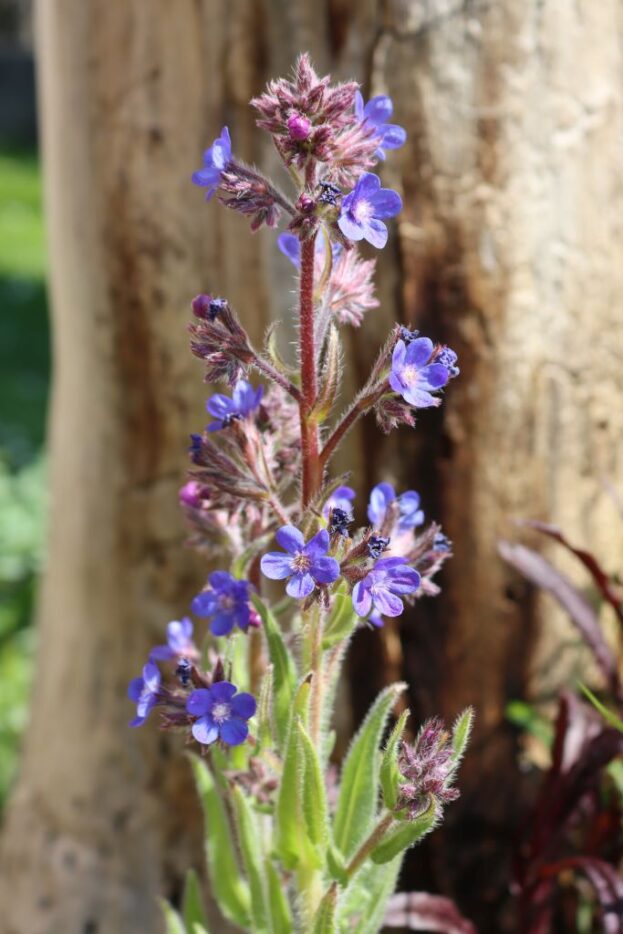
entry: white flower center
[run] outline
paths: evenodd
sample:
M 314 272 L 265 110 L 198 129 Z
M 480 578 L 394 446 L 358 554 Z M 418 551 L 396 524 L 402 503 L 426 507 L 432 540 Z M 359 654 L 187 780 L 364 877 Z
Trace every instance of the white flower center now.
M 219 724 L 229 719 L 231 710 L 230 705 L 226 703 L 217 703 L 212 709 L 211 715 L 213 720 L 218 724 Z
M 419 377 L 419 371 L 417 367 L 412 365 L 405 366 L 400 375 L 404 383 L 410 386 L 414 385 L 418 381 Z
M 353 209 L 353 214 L 357 222 L 364 223 L 372 217 L 373 213 L 373 208 L 372 204 L 364 199 L 360 199 L 355 205 Z
M 222 609 L 227 610 L 234 608 L 235 603 L 234 598 L 230 595 L 221 595 L 219 599 L 219 604 Z

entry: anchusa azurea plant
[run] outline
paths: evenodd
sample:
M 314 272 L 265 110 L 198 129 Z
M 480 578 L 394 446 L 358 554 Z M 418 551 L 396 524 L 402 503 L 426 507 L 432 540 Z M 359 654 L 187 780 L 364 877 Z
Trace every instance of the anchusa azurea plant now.
M 275 243 L 296 268 L 298 279 L 298 365 L 285 365 L 277 352 L 274 329 L 262 350 L 256 349 L 227 299 L 204 294 L 194 298 L 190 349 L 205 365 L 207 381 L 225 384 L 206 401 L 210 422 L 190 440 L 191 475 L 180 492 L 180 504 L 193 530 L 191 542 L 217 564 L 189 609 L 206 634 L 197 648 L 191 618 L 169 624 L 166 645 L 156 647 L 128 693 L 138 706 L 134 727 L 158 715 L 161 728 L 181 731 L 200 755 L 191 756 L 206 815 L 206 847 L 211 890 L 224 916 L 241 930 L 263 932 L 379 931 L 405 850 L 419 841 L 441 820 L 444 806 L 458 795 L 452 783 L 469 735 L 471 710 L 461 715 L 449 733 L 437 719 L 423 726 L 413 746 L 404 737 L 408 712 L 404 711 L 386 740 L 393 708 L 405 684 L 388 685 L 371 708 L 343 763 L 338 787 L 327 777 L 333 744 L 332 715 L 346 649 L 357 626 L 378 627 L 423 596 L 437 593 L 434 577 L 452 549 L 436 523 L 426 524 L 418 494 L 381 483 L 371 491 L 368 504 L 358 503 L 346 477 L 330 477 L 329 466 L 339 444 L 361 416 L 374 412 L 382 430 L 414 425 L 416 409 L 439 406 L 443 389 L 458 372 L 455 353 L 404 327 L 392 329 L 363 388 L 339 416 L 334 412 L 342 377 L 341 325 L 360 325 L 367 311 L 378 306 L 373 283 L 375 260 L 361 257 L 356 244 L 364 240 L 379 250 L 388 242 L 388 222 L 402 209 L 399 193 L 384 187 L 374 169 L 379 159 L 405 142 L 404 129 L 389 123 L 391 100 L 382 95 L 365 104 L 354 82 L 332 85 L 328 77 L 318 78 L 305 54 L 297 61 L 292 80 L 277 80 L 251 102 L 283 162 L 295 192 L 290 196 L 238 158 L 227 127 L 207 150 L 193 181 L 224 205 L 249 217 L 251 227 L 286 225 Z M 194 875 L 190 874 L 184 921 L 167 906 L 171 930 L 206 931 Z M 367 524 L 356 528 L 359 513 Z

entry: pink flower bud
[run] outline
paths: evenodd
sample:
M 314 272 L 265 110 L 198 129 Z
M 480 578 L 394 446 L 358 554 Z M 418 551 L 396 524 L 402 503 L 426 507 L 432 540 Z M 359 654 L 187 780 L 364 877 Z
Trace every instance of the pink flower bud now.
M 298 141 L 303 141 L 309 138 L 312 127 L 311 121 L 299 113 L 294 113 L 287 119 L 287 126 L 291 138 Z
M 200 508 L 201 504 L 203 488 L 199 482 L 195 481 L 190 481 L 180 488 L 179 495 L 180 504 L 192 508 L 196 509 Z

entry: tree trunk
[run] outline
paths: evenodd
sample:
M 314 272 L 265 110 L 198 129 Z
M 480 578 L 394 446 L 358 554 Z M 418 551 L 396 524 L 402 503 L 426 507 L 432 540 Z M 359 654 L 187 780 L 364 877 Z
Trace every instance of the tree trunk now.
M 181 547 L 184 535 L 175 507 L 187 433 L 202 423 L 200 370 L 187 353 L 183 319 L 189 298 L 202 289 L 228 294 L 257 338 L 269 317 L 285 317 L 290 282 L 268 234 L 248 238 L 241 218 L 200 204 L 187 179 L 205 145 L 227 121 L 238 153 L 270 167 L 270 148 L 258 149 L 247 102 L 269 76 L 287 72 L 297 52 L 309 48 L 319 68 L 361 80 L 368 95 L 388 91 L 410 141 L 382 173 L 405 197 L 398 233 L 380 259 L 382 307 L 351 340 L 354 381 L 361 379 L 395 316 L 460 351 L 462 375 L 450 388 L 442 410 L 422 413 L 415 435 L 402 428 L 383 443 L 371 419 L 363 425 L 336 467 L 352 470 L 361 493 L 383 478 L 421 491 L 428 516 L 441 519 L 456 548 L 440 599 L 423 602 L 399 628 L 404 658 L 390 629 L 384 634 L 391 664 L 408 675 L 416 717 L 436 712 L 451 718 L 468 702 L 476 705 L 478 729 L 460 779 L 464 805 L 449 809 L 449 831 L 435 838 L 403 888 L 435 887 L 455 896 L 485 930 L 502 930 L 509 842 L 518 812 L 514 738 L 503 717 L 506 702 L 525 693 L 538 623 L 536 608 L 496 556 L 496 541 L 512 516 L 530 515 L 561 522 L 572 535 L 607 555 L 621 550 L 623 534 L 599 489 L 599 477 L 620 477 L 621 408 L 623 339 L 616 300 L 623 274 L 616 252 L 623 205 L 622 9 L 614 2 L 411 0 L 272 1 L 40 0 L 41 89 L 51 254 L 56 370 L 51 428 L 53 504 L 48 569 L 42 595 L 38 677 L 20 781 L 6 825 L 0 890 L 10 934 L 106 934 L 158 930 L 155 895 L 174 891 L 184 867 L 197 856 L 197 818 L 179 748 L 151 730 L 129 734 L 125 686 L 167 620 L 181 614 L 200 578 L 200 568 Z M 352 651 L 357 716 L 383 675 L 370 662 L 373 633 L 361 632 Z

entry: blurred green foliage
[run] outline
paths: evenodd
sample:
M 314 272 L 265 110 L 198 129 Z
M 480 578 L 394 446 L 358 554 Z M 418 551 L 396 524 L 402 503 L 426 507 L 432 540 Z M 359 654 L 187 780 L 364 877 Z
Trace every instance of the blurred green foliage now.
M 3 804 L 14 773 L 20 738 L 26 721 L 28 692 L 31 680 L 34 634 L 31 626 L 38 574 L 42 560 L 45 507 L 45 462 L 43 448 L 49 376 L 49 340 L 45 278 L 45 259 L 38 160 L 34 153 L 14 152 L 0 149 L 0 592 L 0 809 Z

